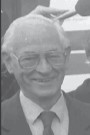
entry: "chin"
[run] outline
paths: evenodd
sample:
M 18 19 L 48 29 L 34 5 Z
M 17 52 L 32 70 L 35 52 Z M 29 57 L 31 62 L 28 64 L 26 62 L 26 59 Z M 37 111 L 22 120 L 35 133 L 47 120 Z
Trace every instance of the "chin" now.
M 60 78 L 56 78 L 51 81 L 44 82 L 40 82 L 35 80 L 35 81 L 29 79 L 25 77 L 24 77 L 22 82 L 23 82 L 22 86 L 23 85 L 27 87 L 23 89 L 28 89 L 28 93 L 30 90 L 32 94 L 32 92 L 35 94 L 39 96 L 45 97 L 52 96 L 56 94 L 59 89 L 60 91 L 61 83 L 62 81 L 60 80 L 62 80 L 60 76 Z
M 57 88 L 56 90 L 54 89 L 45 89 L 47 90 L 43 89 L 45 90 L 41 89 L 43 90 L 37 89 L 36 90 L 34 93 L 39 97 L 42 98 L 54 97 L 52 96 L 56 95 L 57 91 Z

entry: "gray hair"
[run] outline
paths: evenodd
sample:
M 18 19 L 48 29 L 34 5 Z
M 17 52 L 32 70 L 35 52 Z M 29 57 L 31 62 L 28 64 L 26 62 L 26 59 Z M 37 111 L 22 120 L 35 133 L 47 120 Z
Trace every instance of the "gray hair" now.
M 29 14 L 23 17 L 21 17 L 15 20 L 9 27 L 4 36 L 2 46 L 2 52 L 6 52 L 8 53 L 13 52 L 13 48 L 15 35 L 19 36 L 19 33 L 17 33 L 17 29 L 22 28 L 22 25 L 25 23 L 31 25 L 31 26 L 34 25 L 42 24 L 46 26 L 47 25 L 51 26 L 52 25 L 57 31 L 59 35 L 61 42 L 62 40 L 63 45 L 63 49 L 64 49 L 70 46 L 70 43 L 68 39 L 65 34 L 64 30 L 63 29 L 60 25 L 59 22 L 53 22 L 53 20 L 52 20 L 40 15 L 35 15 Z

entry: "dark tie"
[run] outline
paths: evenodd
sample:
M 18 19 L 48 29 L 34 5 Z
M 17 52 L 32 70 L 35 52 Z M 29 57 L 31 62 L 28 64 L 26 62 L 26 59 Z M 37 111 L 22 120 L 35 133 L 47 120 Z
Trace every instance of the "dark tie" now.
M 55 113 L 54 112 L 50 112 L 49 110 L 49 112 L 45 111 L 41 113 L 39 117 L 42 121 L 44 126 L 44 128 L 43 135 L 54 135 L 54 134 L 51 128 L 52 122 L 55 116 Z

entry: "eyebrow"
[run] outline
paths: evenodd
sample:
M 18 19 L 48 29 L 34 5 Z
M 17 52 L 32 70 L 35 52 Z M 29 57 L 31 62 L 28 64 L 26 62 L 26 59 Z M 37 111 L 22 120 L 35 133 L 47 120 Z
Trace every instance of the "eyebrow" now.
M 59 50 L 56 49 L 52 49 L 52 50 L 47 51 L 49 52 L 55 52 Z
M 31 54 L 36 54 L 36 52 L 31 51 L 33 52 L 27 51 L 22 53 L 25 55 L 26 54 L 30 55 Z
M 38 52 L 32 51 L 25 51 L 24 54 L 36 54 Z M 46 50 L 46 54 L 48 52 L 55 52 L 59 50 L 55 49 L 52 49 L 47 51 Z

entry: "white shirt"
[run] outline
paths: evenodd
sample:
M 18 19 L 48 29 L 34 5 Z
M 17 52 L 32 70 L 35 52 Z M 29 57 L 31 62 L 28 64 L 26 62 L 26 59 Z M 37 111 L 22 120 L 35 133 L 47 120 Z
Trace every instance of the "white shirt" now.
M 42 135 L 43 133 L 44 128 L 43 125 L 42 121 L 38 119 L 39 120 L 36 120 L 37 118 L 40 114 L 40 113 L 44 111 L 41 107 L 26 97 L 24 95 L 21 90 L 20 92 L 20 99 L 21 105 L 23 109 L 23 111 L 25 115 L 25 117 L 32 133 L 32 135 Z M 63 94 L 63 92 L 60 98 L 57 102 L 50 110 L 51 111 L 52 111 L 59 117 L 57 118 L 56 118 L 53 120 L 51 128 L 52 128 L 54 135 L 68 135 L 69 123 L 69 119 L 68 112 L 65 100 Z M 60 122 L 59 120 L 60 118 Z

